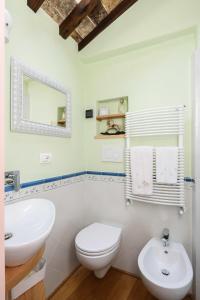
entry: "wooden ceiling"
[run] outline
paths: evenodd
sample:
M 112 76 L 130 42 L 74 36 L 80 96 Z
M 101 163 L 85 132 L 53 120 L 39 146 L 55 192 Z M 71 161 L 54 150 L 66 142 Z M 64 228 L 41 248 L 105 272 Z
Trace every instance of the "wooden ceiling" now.
M 78 43 L 78 47 L 79 51 L 89 44 L 94 38 L 104 30 L 121 15 L 139 0 L 27 0 L 27 5 L 36 13 L 40 7 L 59 25 L 59 34 L 65 39 L 70 36 Z

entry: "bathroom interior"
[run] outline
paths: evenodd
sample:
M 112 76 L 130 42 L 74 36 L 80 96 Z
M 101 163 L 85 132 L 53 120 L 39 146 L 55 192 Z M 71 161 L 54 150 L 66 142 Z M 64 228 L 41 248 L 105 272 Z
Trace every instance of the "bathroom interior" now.
M 24 0 L 6 0 L 0 3 L 0 113 L 0 163 L 2 163 L 0 187 L 1 193 L 0 212 L 0 300 L 35 300 L 200 300 L 200 85 L 200 0 L 194 0 Z

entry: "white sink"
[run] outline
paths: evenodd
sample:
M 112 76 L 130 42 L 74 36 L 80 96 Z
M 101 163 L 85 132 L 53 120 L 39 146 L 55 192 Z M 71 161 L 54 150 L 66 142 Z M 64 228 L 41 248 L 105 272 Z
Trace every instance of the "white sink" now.
M 191 288 L 193 276 L 193 272 L 191 263 L 185 249 L 182 244 L 170 241 L 169 246 L 164 247 L 161 241 L 157 239 L 153 238 L 147 243 L 140 253 L 138 259 L 138 263 L 141 274 L 142 279 L 144 283 L 149 290 L 154 296 L 160 300 L 180 300 L 184 298 Z
M 12 236 L 5 241 L 5 262 L 6 266 L 17 266 L 23 264 L 31 258 L 39 249 L 45 242 L 52 229 L 55 219 L 55 208 L 53 203 L 48 200 L 44 199 L 31 199 L 22 201 L 12 204 L 6 206 L 5 211 L 5 233 Z

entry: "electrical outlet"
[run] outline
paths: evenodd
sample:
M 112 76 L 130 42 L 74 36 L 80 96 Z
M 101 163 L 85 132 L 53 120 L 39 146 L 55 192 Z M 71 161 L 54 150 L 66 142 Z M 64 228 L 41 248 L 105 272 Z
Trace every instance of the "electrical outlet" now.
M 50 153 L 40 153 L 40 164 L 47 164 L 51 162 L 52 160 L 52 154 Z

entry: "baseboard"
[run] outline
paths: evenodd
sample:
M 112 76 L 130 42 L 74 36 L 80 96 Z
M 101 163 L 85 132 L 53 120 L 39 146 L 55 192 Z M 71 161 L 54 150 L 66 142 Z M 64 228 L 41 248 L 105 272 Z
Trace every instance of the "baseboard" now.
M 126 271 L 122 269 L 112 266 L 112 268 L 120 272 L 135 278 L 137 279 L 141 279 L 139 276 L 134 273 Z

